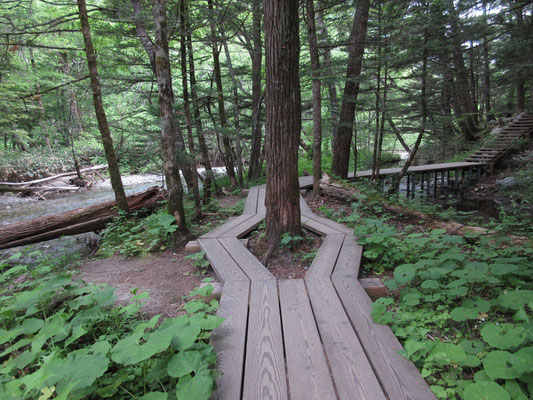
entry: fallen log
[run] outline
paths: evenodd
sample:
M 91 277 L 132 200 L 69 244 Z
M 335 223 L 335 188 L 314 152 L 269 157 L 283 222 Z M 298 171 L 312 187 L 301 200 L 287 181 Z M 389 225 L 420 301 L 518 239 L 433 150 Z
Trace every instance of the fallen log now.
M 14 186 L 16 187 L 9 186 L 5 186 L 0 183 L 0 192 L 24 193 L 34 193 L 38 192 L 41 193 L 55 191 L 77 191 L 81 189 L 80 187 L 76 186 L 36 186 L 24 187 Z
M 0 226 L 0 249 L 30 244 L 53 239 L 66 235 L 71 235 L 103 229 L 110 220 L 119 215 L 114 200 L 94 205 L 47 216 Z M 157 202 L 163 200 L 163 195 L 161 190 L 157 185 L 143 192 L 126 197 L 130 211 L 137 211 L 143 209 L 153 209 Z
M 497 235 L 498 233 L 489 229 L 485 228 L 460 224 L 452 221 L 447 221 L 436 215 L 427 214 L 419 211 L 414 211 L 398 205 L 392 205 L 384 202 L 380 205 L 383 209 L 390 213 L 409 217 L 413 219 L 426 221 L 433 229 L 444 229 L 449 234 L 454 234 L 463 236 L 470 233 L 482 235 Z M 358 197 L 360 193 L 357 189 L 347 186 L 340 182 L 336 181 L 326 174 L 324 174 L 320 182 L 320 188 L 322 193 L 331 197 L 347 201 Z M 514 241 L 518 243 L 526 242 L 530 239 L 522 236 L 508 235 Z
M 21 186 L 30 186 L 47 182 L 58 179 L 64 177 L 72 176 L 78 173 L 74 171 L 75 172 L 70 172 L 62 173 L 52 176 L 35 180 L 24 182 L 0 182 L 0 186 L 14 186 L 12 187 Z M 81 173 L 101 170 L 109 167 L 105 164 L 100 164 L 102 165 L 98 165 L 80 170 Z

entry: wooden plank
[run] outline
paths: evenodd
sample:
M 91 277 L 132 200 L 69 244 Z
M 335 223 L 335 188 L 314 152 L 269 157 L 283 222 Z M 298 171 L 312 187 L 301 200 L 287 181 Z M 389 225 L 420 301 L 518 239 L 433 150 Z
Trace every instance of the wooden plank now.
M 348 234 L 352 234 L 354 230 L 350 228 L 345 225 L 329 219 L 327 218 L 321 217 L 315 214 L 311 214 L 305 213 L 306 217 L 320 223 L 340 232 Z
M 301 217 L 301 224 L 308 229 L 314 232 L 319 235 L 324 236 L 330 234 L 338 234 L 343 232 L 337 229 L 332 228 L 313 219 L 306 215 L 302 214 Z
M 307 215 L 309 214 L 313 214 L 312 210 L 310 208 L 305 200 L 301 195 L 300 198 L 300 212 Z
M 329 280 L 305 279 L 306 284 L 319 331 L 325 348 L 337 391 L 340 399 L 385 400 L 386 398 L 382 390 L 363 349 L 355 333 L 331 283 Z
M 253 217 L 253 215 L 241 215 L 231 220 L 201 236 L 200 237 L 201 239 L 206 238 L 216 238 L 222 235 L 229 230 L 239 225 L 244 222 Z
M 265 216 L 264 214 L 257 214 L 246 220 L 240 224 L 218 235 L 218 237 L 234 237 L 241 238 L 246 235 L 257 227 L 264 220 Z
M 313 176 L 301 176 L 303 177 L 299 177 L 299 185 L 300 189 L 305 189 L 312 188 L 313 184 Z
M 219 241 L 239 266 L 242 271 L 252 280 L 271 279 L 275 280 L 276 278 L 268 270 L 254 255 L 249 252 L 239 239 L 229 237 L 227 238 L 220 238 Z
M 258 199 L 258 203 L 257 214 L 264 215 L 262 216 L 266 215 L 265 196 L 266 198 L 266 189 L 265 185 L 264 185 L 260 187 L 259 192 Z
M 250 301 L 244 381 L 243 399 L 265 399 L 280 400 L 288 398 L 284 355 L 283 350 L 282 333 L 277 285 L 276 281 L 271 280 L 251 281 Z
M 351 235 L 346 235 L 343 244 L 333 271 L 332 276 L 339 275 L 351 278 L 357 281 L 362 257 L 363 247 L 358 244 L 355 237 L 352 233 Z
M 243 379 L 243 370 L 248 314 L 249 282 L 245 281 L 232 281 L 225 283 L 217 315 L 226 319 L 222 325 L 214 330 L 211 337 L 211 343 L 214 347 L 217 355 L 217 367 L 223 374 L 217 378 L 217 391 L 212 395 L 212 399 L 223 400 L 229 400 L 240 399 Z
M 402 347 L 393 333 L 388 326 L 373 323 L 370 313 L 371 312 L 370 299 L 358 281 L 343 276 L 335 276 L 333 279 L 334 285 L 360 341 L 369 357 L 370 362 L 388 398 L 397 400 L 410 399 L 435 399 L 435 397 L 415 366 L 409 361 L 397 353 Z
M 256 214 L 257 212 L 258 197 L 259 191 L 259 187 L 251 187 L 246 200 L 243 212 L 243 214 Z
M 206 239 L 199 239 L 198 241 L 200 245 L 205 252 L 208 259 L 212 267 L 221 281 L 226 282 L 240 280 L 248 281 L 248 278 L 218 240 L 219 239 L 210 238 Z
M 279 290 L 285 347 L 291 400 L 324 400 L 336 398 L 334 389 L 318 332 L 303 280 L 284 280 L 279 282 Z
M 322 243 L 310 267 L 305 276 L 307 278 L 324 278 L 329 279 L 334 267 L 343 243 L 346 234 L 329 234 L 322 239 Z

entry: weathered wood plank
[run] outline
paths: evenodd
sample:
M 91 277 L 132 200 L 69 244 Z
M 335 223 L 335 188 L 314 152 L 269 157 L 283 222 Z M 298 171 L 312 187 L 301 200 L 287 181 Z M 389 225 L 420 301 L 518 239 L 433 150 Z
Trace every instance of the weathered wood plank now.
M 300 213 L 308 215 L 313 214 L 312 210 L 310 208 L 305 200 L 301 195 L 300 197 Z
M 250 188 L 250 189 L 246 199 L 245 205 L 243 211 L 243 215 L 246 214 L 250 214 L 254 215 L 257 211 L 258 201 L 259 188 L 258 186 Z
M 299 177 L 299 185 L 300 189 L 305 189 L 312 188 L 313 184 L 313 176 L 301 176 L 303 177 Z
M 306 274 L 306 278 L 320 278 L 329 279 L 335 265 L 345 237 L 345 234 L 340 233 L 338 234 L 329 234 L 322 239 L 322 243 L 310 267 Z
M 222 225 L 219 226 L 205 234 L 199 237 L 202 239 L 205 238 L 216 238 L 222 235 L 233 228 L 255 216 L 250 214 L 244 215 L 244 214 L 230 220 Z
M 358 244 L 354 235 L 350 234 L 345 237 L 341 250 L 333 271 L 332 276 L 339 275 L 345 276 L 357 280 L 361 262 L 363 250 L 363 247 Z
M 470 167 L 478 165 L 484 165 L 484 163 L 462 162 L 454 162 L 452 163 L 430 164 L 425 165 L 409 167 L 407 173 L 420 172 L 425 172 L 438 170 L 438 171 L 442 170 L 459 168 L 463 168 Z M 401 168 L 386 168 L 379 171 L 380 176 L 385 175 L 398 174 L 401 170 Z M 372 176 L 372 170 L 366 170 L 357 172 L 357 177 L 368 177 Z M 353 172 L 348 174 L 349 179 L 354 177 Z
M 226 238 L 220 238 L 219 240 L 221 243 L 236 262 L 240 268 L 251 280 L 276 279 L 268 270 L 254 255 L 249 252 L 239 239 L 230 237 Z
M 363 349 L 352 327 L 340 301 L 330 281 L 315 279 L 305 279 L 309 296 L 323 343 L 325 347 L 331 369 L 340 399 L 385 400 L 385 396 L 382 390 Z
M 338 234 L 343 232 L 337 229 L 331 227 L 315 220 L 306 215 L 302 214 L 301 217 L 301 223 L 303 226 L 319 235 L 323 236 L 331 234 Z
M 329 219 L 327 218 L 321 217 L 315 214 L 311 213 L 312 214 L 305 213 L 306 217 L 327 226 L 340 232 L 348 234 L 352 234 L 354 230 L 350 228 L 345 225 Z
M 217 367 L 223 374 L 217 378 L 217 391 L 212 395 L 212 399 L 223 400 L 229 400 L 240 399 L 243 381 L 243 368 L 247 326 L 248 314 L 249 282 L 243 281 L 232 281 L 225 284 L 220 302 L 220 306 L 217 315 L 226 319 L 224 323 L 212 332 L 211 343 L 214 347 L 217 355 Z
M 245 273 L 242 271 L 234 260 L 217 239 L 213 238 L 209 238 L 205 239 L 199 239 L 198 241 L 200 245 L 205 252 L 208 259 L 212 267 L 219 278 L 222 282 L 226 282 L 240 280 L 248 281 L 249 280 Z
M 284 280 L 279 283 L 280 299 L 287 364 L 291 400 L 320 400 L 335 399 L 335 393 L 318 332 L 303 280 Z
M 388 398 L 397 400 L 410 399 L 435 399 L 435 397 L 415 366 L 409 361 L 397 353 L 402 347 L 393 333 L 388 326 L 373 323 L 370 313 L 371 312 L 370 299 L 358 281 L 347 277 L 336 275 L 333 279 L 334 285 L 354 328 L 366 352 L 370 355 L 369 360 Z
M 288 398 L 285 366 L 283 350 L 282 333 L 277 285 L 277 281 L 269 280 L 251 281 L 250 303 L 245 366 L 243 399 L 265 399 L 280 400 Z
M 259 187 L 258 202 L 257 214 L 265 216 L 266 214 L 265 197 L 266 199 L 266 189 L 265 185 Z
M 218 237 L 234 237 L 241 238 L 250 232 L 258 226 L 263 220 L 266 216 L 259 214 L 257 214 L 246 220 L 240 224 L 218 235 Z

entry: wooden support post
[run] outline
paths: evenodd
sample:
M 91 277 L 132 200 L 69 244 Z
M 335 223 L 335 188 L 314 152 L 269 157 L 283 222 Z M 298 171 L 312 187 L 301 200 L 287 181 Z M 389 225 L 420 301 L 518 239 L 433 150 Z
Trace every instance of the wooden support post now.
M 446 170 L 446 199 L 448 198 L 450 189 L 450 169 Z
M 421 175 L 421 192 L 424 193 L 424 182 L 425 184 L 424 178 L 425 180 L 424 172 L 422 172 Z
M 428 170 L 427 174 L 426 179 L 427 186 L 426 184 L 426 189 L 427 199 L 429 199 L 430 194 L 431 174 Z
M 440 193 L 442 195 L 444 195 L 445 191 L 445 174 L 443 169 L 442 171 L 440 171 L 441 184 Z
M 433 192 L 433 196 L 436 200 L 437 197 L 437 193 L 438 179 L 437 171 L 434 171 L 433 174 L 434 185 Z
M 477 172 L 477 181 L 478 179 L 478 182 L 481 177 L 481 170 L 482 166 L 479 166 L 476 168 Z
M 407 179 L 406 192 L 406 196 L 408 200 L 410 193 L 410 181 L 411 175 L 409 174 L 407 174 Z
M 411 186 L 412 190 L 411 193 L 411 198 L 413 199 L 415 198 L 416 184 L 416 174 L 415 172 L 412 176 L 411 182 Z
M 454 191 L 457 192 L 459 188 L 459 169 L 457 168 L 455 169 L 454 178 Z
M 469 167 L 467 170 L 467 186 L 470 186 L 471 184 L 472 167 Z

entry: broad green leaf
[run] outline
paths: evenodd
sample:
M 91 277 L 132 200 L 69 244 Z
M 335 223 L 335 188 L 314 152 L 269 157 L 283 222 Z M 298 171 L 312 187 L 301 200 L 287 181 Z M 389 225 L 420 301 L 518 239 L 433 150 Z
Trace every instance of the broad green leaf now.
M 221 317 L 200 312 L 195 314 L 190 317 L 190 321 L 191 325 L 197 326 L 204 330 L 212 330 L 218 327 L 223 323 L 225 319 Z
M 421 287 L 425 289 L 436 289 L 440 287 L 440 285 L 438 281 L 434 280 L 426 280 L 421 283 Z
M 481 330 L 481 334 L 485 342 L 499 349 L 508 349 L 517 346 L 522 343 L 526 336 L 526 333 L 524 328 L 520 326 L 515 327 L 513 324 L 505 324 L 497 325 L 490 323 L 484 326 Z
M 513 291 L 501 294 L 498 298 L 499 303 L 501 306 L 509 308 L 514 310 L 518 310 L 533 300 L 533 290 L 519 290 L 517 291 Z
M 167 366 L 167 371 L 169 375 L 175 378 L 180 378 L 193 372 L 195 369 L 194 359 L 191 359 L 190 352 L 182 351 L 172 357 Z
M 168 398 L 168 394 L 163 392 L 150 392 L 138 398 L 140 400 L 167 400 Z
M 213 385 L 213 378 L 208 375 L 204 374 L 200 374 L 193 377 L 187 376 L 182 378 L 178 381 L 177 388 L 177 400 L 208 400 L 211 394 Z
M 143 344 L 139 344 L 140 337 L 135 336 L 131 336 L 125 339 L 118 341 L 111 351 L 111 356 L 112 360 L 118 363 L 126 365 L 134 364 L 147 359 L 160 352 L 168 348 L 172 340 L 172 334 L 167 330 L 157 331 L 145 335 L 145 341 Z
M 459 344 L 465 351 L 467 354 L 474 355 L 478 354 L 482 351 L 483 351 L 485 347 L 484 343 L 480 340 L 464 340 L 459 343 Z
M 408 283 L 414 278 L 416 270 L 414 266 L 411 264 L 402 264 L 395 269 L 394 274 L 394 278 L 396 282 L 400 284 L 404 284 Z
M 465 388 L 463 396 L 464 400 L 510 400 L 510 397 L 506 390 L 501 387 L 500 385 L 495 382 L 486 382 L 482 381 L 480 382 L 476 382 L 469 385 Z
M 513 264 L 508 264 L 494 263 L 489 266 L 490 271 L 493 275 L 500 276 L 513 273 L 517 271 L 518 270 L 518 266 Z
M 515 379 L 521 376 L 527 370 L 527 363 L 521 358 L 506 351 L 497 350 L 488 353 L 483 362 L 484 369 L 491 379 Z
M 371 316 L 374 322 L 378 324 L 382 324 L 385 325 L 393 321 L 392 313 L 389 312 L 384 304 L 378 303 L 372 303 L 372 307 Z
M 506 380 L 505 385 L 505 389 L 510 395 L 512 400 L 527 400 L 527 397 L 523 392 L 519 384 L 516 380 Z

